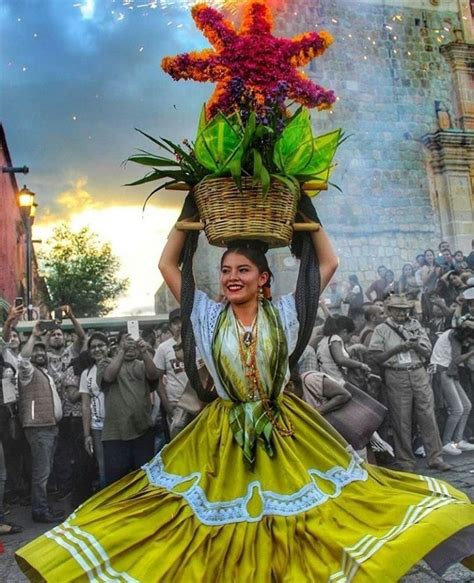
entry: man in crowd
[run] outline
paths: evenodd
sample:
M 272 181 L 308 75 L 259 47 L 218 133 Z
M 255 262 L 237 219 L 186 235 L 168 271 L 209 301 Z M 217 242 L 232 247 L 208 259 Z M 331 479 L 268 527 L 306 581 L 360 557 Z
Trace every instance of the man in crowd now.
M 18 370 L 20 419 L 31 448 L 32 460 L 32 516 L 34 521 L 48 523 L 59 522 L 64 518 L 63 513 L 52 510 L 48 505 L 47 494 L 47 483 L 52 469 L 58 431 L 58 424 L 62 415 L 61 402 L 53 379 L 48 373 L 48 358 L 45 344 L 40 339 L 44 332 L 37 321 L 29 339 L 21 351 Z
M 167 414 L 170 428 L 170 438 L 174 437 L 193 419 L 193 415 L 188 406 L 184 408 L 179 404 L 185 393 L 188 381 L 181 355 L 182 348 L 181 343 L 181 318 L 179 308 L 169 313 L 169 324 L 172 337 L 159 345 L 154 358 L 154 362 L 159 371 L 160 383 L 158 390 L 162 404 Z M 189 387 L 186 393 L 186 402 L 190 401 L 189 396 L 194 397 Z M 196 394 L 194 403 L 198 409 L 200 403 Z
M 18 359 L 20 348 L 20 339 L 18 331 L 15 326 L 21 317 L 24 311 L 24 307 L 22 306 L 12 306 L 9 311 L 8 315 L 3 327 L 3 332 L 2 334 L 3 338 L 0 345 L 2 355 L 5 362 L 13 366 L 16 371 L 18 367 Z
M 86 334 L 78 321 L 69 305 L 64 305 L 60 307 L 63 317 L 71 319 L 77 339 L 67 347 L 64 332 L 59 324 L 48 334 L 48 371 L 54 381 L 59 394 L 63 402 L 68 399 L 65 394 L 64 379 L 73 359 L 77 358 L 85 348 Z M 70 494 L 73 476 L 73 469 L 70 456 L 70 435 L 69 426 L 70 422 L 68 409 L 67 414 L 59 424 L 59 430 L 58 441 L 55 456 L 52 481 L 58 491 L 57 496 L 59 500 L 66 498 Z
M 369 346 L 369 350 L 373 359 L 380 365 L 384 365 L 388 405 L 394 436 L 395 455 L 399 469 L 413 472 L 416 467 L 415 459 L 412 448 L 412 429 L 413 413 L 419 426 L 430 469 L 444 471 L 452 468 L 442 460 L 442 445 L 435 417 L 433 395 L 425 365 L 431 354 L 431 344 L 425 332 L 418 321 L 409 316 L 412 305 L 403 295 L 391 295 L 385 303 L 389 318 L 375 328 Z
M 138 469 L 154 455 L 154 432 L 152 428 L 150 394 L 155 388 L 155 383 L 158 379 L 158 371 L 143 339 L 135 341 L 127 334 L 120 334 L 118 351 L 112 359 L 106 357 L 97 364 L 97 384 L 105 394 L 105 416 L 102 433 L 102 440 L 104 447 L 105 475 L 106 485 L 111 484 L 133 470 Z
M 367 298 L 372 302 L 376 299 L 379 300 L 384 300 L 384 291 L 387 286 L 387 282 L 385 276 L 388 268 L 382 265 L 377 268 L 377 272 L 379 277 L 367 288 L 366 293 Z
M 72 309 L 68 304 L 60 307 L 65 318 L 69 318 L 73 325 L 76 336 L 76 340 L 70 345 L 66 346 L 65 336 L 63 331 L 59 325 L 49 334 L 48 345 L 48 369 L 49 373 L 53 378 L 59 391 L 61 390 L 65 373 L 71 364 L 72 359 L 78 357 L 85 347 L 86 335 L 83 329 L 73 313 Z

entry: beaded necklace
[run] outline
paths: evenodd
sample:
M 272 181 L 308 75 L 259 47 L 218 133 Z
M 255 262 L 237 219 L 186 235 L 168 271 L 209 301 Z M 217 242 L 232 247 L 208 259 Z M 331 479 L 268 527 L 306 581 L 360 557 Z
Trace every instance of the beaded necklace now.
M 266 416 L 279 434 L 286 437 L 294 435 L 294 428 L 290 422 L 287 428 L 279 422 L 273 413 L 270 400 L 261 387 L 257 364 L 257 359 L 258 317 L 258 311 L 250 331 L 243 325 L 235 315 L 236 328 L 239 346 L 239 352 L 242 365 L 245 371 L 245 375 L 248 380 L 249 386 L 248 398 L 253 401 L 260 400 Z

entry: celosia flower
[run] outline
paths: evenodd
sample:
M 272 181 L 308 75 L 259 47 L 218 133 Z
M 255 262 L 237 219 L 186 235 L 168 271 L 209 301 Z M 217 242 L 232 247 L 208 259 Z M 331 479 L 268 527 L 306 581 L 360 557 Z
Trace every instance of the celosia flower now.
M 293 99 L 308 107 L 329 108 L 335 100 L 334 92 L 325 89 L 309 80 L 297 69 L 323 53 L 332 42 L 332 36 L 326 32 L 313 32 L 300 35 L 291 39 L 277 38 L 272 35 L 272 15 L 264 0 L 252 0 L 245 8 L 242 24 L 238 31 L 220 12 L 204 4 L 198 4 L 192 10 L 193 19 L 215 49 L 187 53 L 163 59 L 162 68 L 175 79 L 190 79 L 216 82 L 217 86 L 207 106 L 208 117 L 212 117 L 220 110 L 227 113 L 240 109 L 242 94 L 249 92 L 257 108 L 271 104 L 279 106 L 283 112 L 285 98 Z

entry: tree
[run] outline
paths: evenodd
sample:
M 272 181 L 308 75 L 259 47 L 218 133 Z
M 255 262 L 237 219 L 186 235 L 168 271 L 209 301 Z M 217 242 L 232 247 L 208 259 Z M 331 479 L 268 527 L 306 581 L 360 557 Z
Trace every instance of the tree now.
M 49 247 L 48 252 L 40 255 L 42 274 L 45 279 L 50 297 L 45 300 L 51 309 L 60 305 L 70 304 L 78 317 L 96 317 L 105 315 L 115 307 L 117 298 L 125 292 L 129 283 L 128 279 L 119 277 L 120 260 L 113 254 L 109 243 L 101 243 L 97 234 L 92 232 L 89 227 L 85 227 L 74 233 L 66 224 L 62 224 L 54 230 L 52 237 L 47 242 Z

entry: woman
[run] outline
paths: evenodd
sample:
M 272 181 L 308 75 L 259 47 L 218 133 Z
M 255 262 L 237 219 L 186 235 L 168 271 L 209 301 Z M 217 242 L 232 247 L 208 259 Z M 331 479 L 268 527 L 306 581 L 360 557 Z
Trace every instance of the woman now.
M 471 332 L 459 328 L 443 332 L 439 337 L 434 347 L 431 357 L 431 363 L 435 371 L 435 382 L 439 383 L 448 414 L 442 434 L 443 452 L 450 455 L 458 455 L 465 451 L 474 451 L 474 444 L 468 443 L 464 436 L 465 429 L 472 409 L 472 404 L 459 380 L 458 366 L 470 358 L 469 352 L 461 356 L 461 346 L 465 336 L 469 336 Z
M 192 293 L 191 333 L 182 332 L 185 351 L 192 335 L 215 384 L 216 399 L 142 470 L 136 471 L 96 495 L 62 525 L 18 551 L 18 562 L 33 580 L 83 580 L 100 572 L 117 581 L 212 581 L 221 582 L 346 581 L 348 575 L 355 581 L 397 580 L 415 562 L 452 535 L 473 522 L 474 514 L 465 496 L 434 480 L 373 469 L 361 463 L 360 458 L 314 410 L 283 390 L 288 378 L 288 355 L 300 341 L 298 315 L 303 322 L 309 305 L 299 304 L 300 290 L 273 303 L 263 297 L 271 273 L 263 251 L 243 244 L 223 254 L 220 279 L 227 301 L 217 304 L 201 292 Z M 185 313 L 193 280 L 184 276 L 178 266 L 185 242 L 184 233 L 173 230 L 159 262 L 163 277 Z M 321 290 L 326 286 L 338 263 L 324 229 L 310 235 L 320 261 Z M 187 274 L 190 256 L 186 245 L 182 272 Z
M 105 486 L 105 472 L 103 448 L 101 438 L 105 414 L 104 401 L 104 395 L 96 381 L 97 369 L 97 363 L 108 356 L 108 340 L 104 333 L 98 332 L 94 332 L 90 337 L 88 341 L 88 351 L 91 361 L 90 366 L 83 371 L 80 378 L 79 391 L 81 396 L 82 412 L 82 419 L 84 435 L 84 445 L 85 449 L 90 456 L 95 456 L 99 470 L 99 482 L 101 488 Z
M 356 313 L 362 308 L 363 302 L 363 294 L 361 286 L 358 279 L 357 275 L 349 275 L 349 290 L 343 303 L 349 304 L 348 314 L 349 318 L 353 318 Z
M 398 285 L 398 293 L 402 294 L 406 294 L 409 299 L 416 300 L 420 292 L 420 287 L 417 282 L 413 265 L 410 262 L 402 266 L 402 273 L 399 280 Z
M 370 367 L 362 362 L 350 358 L 345 346 L 349 341 L 355 330 L 355 326 L 351 318 L 344 316 L 335 316 L 327 319 L 324 325 L 323 332 L 323 338 L 318 345 L 317 356 L 319 366 L 319 370 L 327 374 L 337 381 L 344 382 L 349 369 L 352 371 L 360 371 L 365 375 L 370 374 Z

